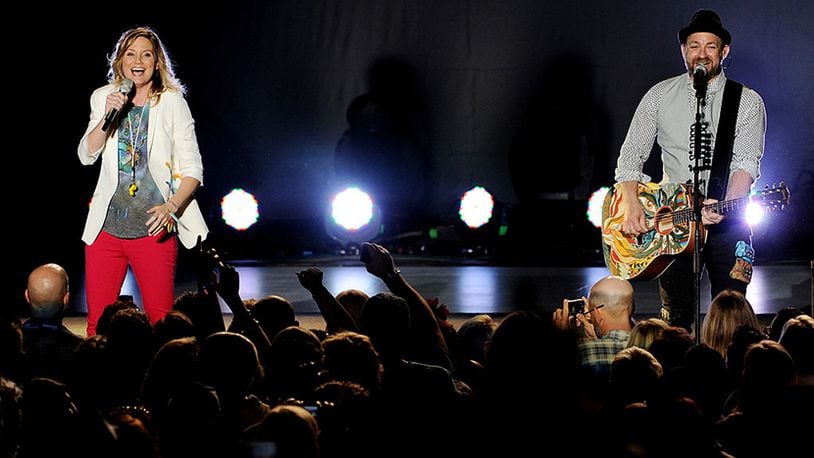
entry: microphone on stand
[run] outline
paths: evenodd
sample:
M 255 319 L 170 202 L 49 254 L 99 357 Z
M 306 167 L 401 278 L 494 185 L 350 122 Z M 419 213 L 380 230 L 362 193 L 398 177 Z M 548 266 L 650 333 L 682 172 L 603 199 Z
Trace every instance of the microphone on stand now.
M 118 114 L 118 109 L 112 108 L 106 115 L 102 127 L 102 131 L 106 131 L 110 125 L 116 118 Z M 127 78 L 125 78 L 118 90 L 118 91 L 126 95 L 130 93 L 133 87 L 133 81 Z
M 707 87 L 707 81 L 708 73 L 706 67 L 702 64 L 697 64 L 693 72 L 693 85 L 698 94 L 699 98 L 703 97 L 705 95 Z

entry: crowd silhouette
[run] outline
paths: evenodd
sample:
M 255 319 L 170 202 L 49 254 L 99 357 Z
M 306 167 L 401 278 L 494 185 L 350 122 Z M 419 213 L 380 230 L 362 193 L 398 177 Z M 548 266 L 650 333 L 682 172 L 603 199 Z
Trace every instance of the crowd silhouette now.
M 569 314 L 567 299 L 551 316 L 520 310 L 499 319 L 479 314 L 453 326 L 438 300 L 427 300 L 402 276 L 386 247 L 365 243 L 367 272 L 383 281 L 383 291 L 368 297 L 354 289 L 333 295 L 323 285 L 323 271 L 313 266 L 296 273 L 301 285 L 311 293 L 325 321 L 325 329 L 302 328 L 290 302 L 283 297 L 240 298 L 238 272 L 212 250 L 200 252 L 197 290 L 177 297 L 173 311 L 153 325 L 138 305 L 124 299 L 108 306 L 99 321 L 96 335 L 86 338 L 73 334 L 61 322 L 68 299 L 68 275 L 57 264 L 47 264 L 31 271 L 26 292 L 31 318 L 0 318 L 0 456 L 26 458 L 76 452 L 84 456 L 177 457 L 572 456 L 801 456 L 810 447 L 801 432 L 810 431 L 814 404 L 814 318 L 784 309 L 769 329 L 761 329 L 749 303 L 739 294 L 727 290 L 714 299 L 697 344 L 687 330 L 653 318 L 637 317 L 628 281 L 606 276 L 593 286 L 581 313 Z M 218 295 L 234 316 L 227 328 L 218 304 Z

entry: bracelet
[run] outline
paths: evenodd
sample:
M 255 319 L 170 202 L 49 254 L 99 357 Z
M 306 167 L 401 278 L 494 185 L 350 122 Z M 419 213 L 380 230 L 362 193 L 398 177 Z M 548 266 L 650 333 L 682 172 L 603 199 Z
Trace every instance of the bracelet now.
M 170 212 L 173 213 L 178 212 L 179 206 L 170 200 L 168 200 L 167 199 L 166 204 L 171 204 L 176 208 Z
M 399 268 L 393 268 L 395 269 L 391 272 L 387 273 L 382 276 L 383 280 L 388 281 L 394 279 L 399 276 L 401 272 Z

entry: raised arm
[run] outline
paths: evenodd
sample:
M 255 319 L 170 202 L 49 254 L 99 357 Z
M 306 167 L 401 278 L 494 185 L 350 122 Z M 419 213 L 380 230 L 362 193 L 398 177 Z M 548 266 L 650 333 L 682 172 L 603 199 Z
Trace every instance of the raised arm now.
M 268 353 L 271 344 L 269 338 L 255 319 L 251 316 L 239 294 L 239 274 L 233 266 L 220 261 L 218 266 L 219 272 L 219 280 L 216 287 L 218 293 L 233 313 L 233 320 L 238 320 L 238 329 L 242 329 L 250 340 L 254 343 L 261 358 Z
M 452 370 L 448 349 L 435 316 L 425 298 L 414 289 L 400 273 L 400 270 L 395 267 L 392 256 L 386 248 L 378 244 L 364 242 L 361 249 L 367 251 L 365 264 L 367 271 L 371 274 L 383 280 L 392 293 L 405 299 L 410 308 L 411 323 L 419 340 L 418 344 L 423 348 L 428 359 L 422 362 L 438 365 L 447 369 Z
M 327 289 L 323 283 L 323 272 L 317 268 L 309 268 L 305 270 L 297 273 L 298 280 L 303 287 L 310 292 L 314 300 L 318 306 L 322 315 L 326 322 L 326 329 L 328 333 L 336 333 L 344 330 L 358 332 L 358 326 L 353 318 Z

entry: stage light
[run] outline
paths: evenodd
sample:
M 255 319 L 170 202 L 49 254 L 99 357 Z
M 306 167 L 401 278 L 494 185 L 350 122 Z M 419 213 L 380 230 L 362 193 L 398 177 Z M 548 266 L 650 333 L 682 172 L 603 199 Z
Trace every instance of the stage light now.
M 761 222 L 765 213 L 765 210 L 761 204 L 756 202 L 750 202 L 747 206 L 745 212 L 746 219 L 747 223 L 751 226 L 755 226 Z
M 595 227 L 600 228 L 602 227 L 602 208 L 606 196 L 610 191 L 610 187 L 604 186 L 593 192 L 588 201 L 586 214 L 588 219 Z
M 331 215 L 335 223 L 347 230 L 357 230 L 369 223 L 373 216 L 373 201 L 369 195 L 357 188 L 349 188 L 337 194 L 332 201 L 332 208 Z
M 374 202 L 370 195 L 356 187 L 350 187 L 335 195 L 331 202 L 329 216 L 326 220 L 327 230 L 331 237 L 344 244 L 373 240 L 381 231 L 381 210 Z
M 222 217 L 225 223 L 237 230 L 245 230 L 257 222 L 259 216 L 258 203 L 253 195 L 239 188 L 236 188 L 223 197 L 221 204 Z
M 464 194 L 460 200 L 459 215 L 461 220 L 471 229 L 476 229 L 488 223 L 492 218 L 495 205 L 493 196 L 482 186 L 475 186 Z
M 508 206 L 494 196 L 482 186 L 475 186 L 464 193 L 457 204 L 457 217 L 450 226 L 439 226 L 429 232 L 430 239 L 437 245 L 441 243 L 446 243 L 446 247 L 438 247 L 443 250 L 453 250 L 466 256 L 487 254 L 501 246 L 509 233 L 508 214 Z

